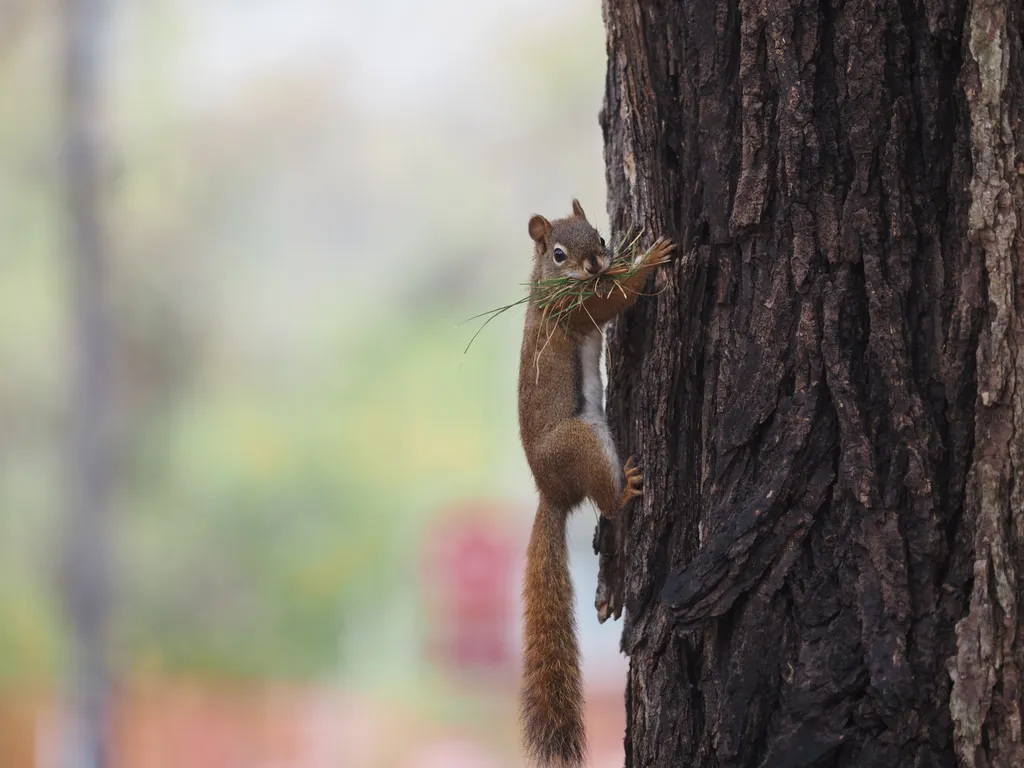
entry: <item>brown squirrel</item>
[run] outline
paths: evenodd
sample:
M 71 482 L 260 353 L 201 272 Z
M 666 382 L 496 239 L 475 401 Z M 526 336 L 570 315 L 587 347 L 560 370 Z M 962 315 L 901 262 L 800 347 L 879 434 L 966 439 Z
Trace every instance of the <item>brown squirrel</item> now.
M 579 202 L 573 199 L 571 216 L 551 222 L 538 214 L 529 219 L 529 233 L 535 245 L 531 290 L 536 293 L 539 281 L 557 277 L 597 279 L 597 292 L 559 322 L 547 317 L 532 299 L 526 315 L 519 376 L 519 416 L 521 440 L 540 497 L 528 547 L 524 586 L 524 665 L 520 702 L 525 748 L 530 758 L 543 767 L 574 768 L 583 764 L 585 745 L 582 686 L 565 528 L 570 511 L 589 497 L 604 516 L 615 516 L 630 499 L 643 495 L 641 471 L 630 460 L 622 467 L 604 415 L 603 388 L 599 371 L 603 325 L 632 304 L 652 268 L 676 247 L 664 238 L 657 240 L 642 267 L 619 284 L 601 277 L 613 260 L 597 230 L 589 223 Z

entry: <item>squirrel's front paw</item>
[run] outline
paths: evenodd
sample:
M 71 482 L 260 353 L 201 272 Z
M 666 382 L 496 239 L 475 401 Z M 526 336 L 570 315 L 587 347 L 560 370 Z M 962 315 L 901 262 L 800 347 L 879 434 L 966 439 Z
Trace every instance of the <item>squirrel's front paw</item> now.
M 677 248 L 676 244 L 664 237 L 659 237 L 644 257 L 647 262 L 654 264 L 658 264 L 667 261 L 669 256 Z
M 621 500 L 621 506 L 625 506 L 631 499 L 643 496 L 643 476 L 640 470 L 634 463 L 631 456 L 625 464 L 623 468 L 624 478 L 624 485 Z

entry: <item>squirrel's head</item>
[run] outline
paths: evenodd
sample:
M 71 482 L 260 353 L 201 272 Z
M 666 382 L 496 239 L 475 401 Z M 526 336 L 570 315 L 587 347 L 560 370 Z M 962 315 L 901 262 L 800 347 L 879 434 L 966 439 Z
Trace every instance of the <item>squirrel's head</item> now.
M 572 203 L 573 215 L 552 222 L 539 215 L 534 215 L 529 221 L 529 233 L 535 244 L 535 258 L 538 268 L 540 279 L 563 277 L 586 279 L 601 274 L 610 266 L 611 256 L 602 237 L 588 221 L 580 203 L 574 199 Z

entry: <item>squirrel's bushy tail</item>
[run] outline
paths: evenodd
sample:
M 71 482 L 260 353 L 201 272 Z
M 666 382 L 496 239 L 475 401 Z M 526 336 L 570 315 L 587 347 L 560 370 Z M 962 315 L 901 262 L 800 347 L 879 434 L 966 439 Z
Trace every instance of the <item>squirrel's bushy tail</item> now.
M 530 758 L 544 768 L 577 768 L 582 765 L 585 751 L 585 734 L 583 720 L 583 697 L 578 646 L 574 614 L 574 594 L 569 570 L 566 530 L 568 510 L 555 509 L 542 498 L 534 521 L 527 553 L 523 591 L 524 605 L 524 664 L 520 703 L 525 748 Z

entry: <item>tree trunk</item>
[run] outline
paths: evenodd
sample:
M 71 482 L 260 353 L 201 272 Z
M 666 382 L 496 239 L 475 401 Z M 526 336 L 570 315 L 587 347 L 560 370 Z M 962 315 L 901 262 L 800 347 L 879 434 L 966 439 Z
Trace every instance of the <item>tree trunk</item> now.
M 651 293 L 612 330 L 608 413 L 624 456 L 635 455 L 645 473 L 645 497 L 619 523 L 600 532 L 602 596 L 626 607 L 622 646 L 628 656 L 626 766 L 1024 766 L 1021 724 L 1024 570 L 1024 195 L 1024 13 L 1020 0 L 665 1 L 604 0 L 609 58 L 603 119 L 612 231 L 638 227 L 675 238 L 686 256 L 648 283 Z
M 71 282 L 72 370 L 67 492 L 68 518 L 65 533 L 64 585 L 65 607 L 69 623 L 71 659 L 67 724 L 59 745 L 61 768 L 101 768 L 107 764 L 108 710 L 107 628 L 109 609 L 110 463 L 112 330 L 107 294 L 107 271 L 100 202 L 100 35 L 103 28 L 103 3 L 99 0 L 69 0 L 65 3 L 63 57 L 64 92 L 63 157 Z

